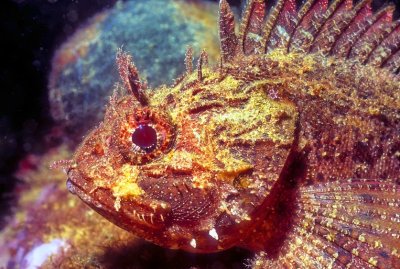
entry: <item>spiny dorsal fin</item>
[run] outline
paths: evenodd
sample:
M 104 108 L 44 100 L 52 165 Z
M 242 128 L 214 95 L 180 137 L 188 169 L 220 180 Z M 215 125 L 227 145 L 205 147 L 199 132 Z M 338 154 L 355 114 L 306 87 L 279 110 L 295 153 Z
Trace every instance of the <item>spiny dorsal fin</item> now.
M 221 0 L 219 7 L 219 29 L 221 52 L 221 57 L 223 63 L 231 61 L 236 56 L 238 49 L 238 40 L 235 33 L 235 25 L 234 16 L 232 11 L 229 5 L 226 0 Z
M 400 69 L 400 37 L 399 22 L 392 22 L 393 7 L 389 5 L 373 13 L 371 7 L 371 0 L 361 0 L 353 6 L 353 0 L 333 0 L 329 5 L 327 0 L 306 0 L 300 8 L 296 10 L 295 0 L 278 0 L 265 19 L 265 3 L 261 0 L 250 0 L 241 20 L 238 39 L 235 34 L 234 29 L 233 15 L 226 0 L 220 0 L 220 27 L 222 58 L 222 63 L 229 62 L 240 54 L 245 55 L 263 53 L 268 53 L 276 49 L 283 49 L 287 51 L 300 51 L 306 53 L 320 53 L 341 58 L 351 58 L 361 63 L 389 69 L 390 71 L 395 72 Z
M 286 242 L 282 247 L 282 255 L 275 259 L 259 259 L 254 261 L 262 264 L 255 268 L 336 268 L 340 269 L 351 268 L 369 268 L 373 269 L 382 268 L 400 268 L 400 243 L 398 239 L 400 235 L 399 217 L 400 209 L 400 185 L 394 180 L 384 180 L 351 179 L 341 182 L 332 182 L 299 187 L 298 206 L 292 230 L 288 233 Z
M 324 27 L 331 18 L 340 10 L 342 6 L 349 2 L 346 0 L 334 0 L 328 7 L 325 11 L 320 14 L 313 14 L 312 20 L 309 26 L 303 28 L 306 33 L 300 40 L 302 41 L 297 44 L 303 51 L 308 52 L 316 52 L 312 49 L 316 46 L 318 47 L 318 38 L 321 34 Z
M 309 30 L 319 27 L 321 21 L 328 7 L 328 0 L 307 0 L 301 7 L 297 15 L 295 30 L 290 37 L 290 41 L 288 45 L 289 50 L 297 50 L 301 49 L 306 40 L 313 40 L 314 36 Z
M 380 63 L 380 66 L 389 70 L 395 73 L 399 73 L 400 69 L 400 35 L 399 31 L 400 31 L 399 27 L 397 27 L 397 30 L 391 34 L 392 35 L 388 38 L 386 43 L 382 43 L 382 51 L 383 49 L 385 55 Z
M 118 66 L 118 70 L 121 78 L 125 87 L 139 102 L 143 106 L 148 106 L 148 101 L 147 97 L 145 94 L 145 87 L 139 79 L 139 75 L 137 69 L 132 60 L 132 57 L 120 49 L 119 49 L 117 53 L 116 60 Z

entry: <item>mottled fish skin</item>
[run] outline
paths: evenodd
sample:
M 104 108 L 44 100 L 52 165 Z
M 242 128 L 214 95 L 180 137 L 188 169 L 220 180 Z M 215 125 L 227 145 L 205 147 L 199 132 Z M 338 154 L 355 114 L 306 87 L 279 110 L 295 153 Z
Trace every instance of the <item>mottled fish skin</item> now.
M 370 0 L 361 0 L 355 6 L 350 0 L 307 0 L 298 8 L 293 0 L 278 0 L 274 7 L 267 11 L 264 0 L 249 0 L 236 34 L 234 17 L 227 0 L 220 0 L 220 23 L 221 61 L 218 67 L 208 68 L 207 55 L 203 50 L 193 69 L 193 51 L 189 48 L 185 57 L 186 73 L 171 86 L 163 86 L 152 91 L 146 89 L 130 56 L 121 50 L 117 55 L 117 66 L 127 95 L 117 89 L 112 97 L 103 122 L 90 132 L 67 164 L 68 188 L 99 213 L 117 225 L 160 246 L 200 253 L 217 252 L 236 246 L 252 249 L 256 256 L 250 263 L 251 268 L 400 268 L 400 25 L 399 21 L 392 21 L 393 6 L 388 5 L 375 12 L 371 11 Z

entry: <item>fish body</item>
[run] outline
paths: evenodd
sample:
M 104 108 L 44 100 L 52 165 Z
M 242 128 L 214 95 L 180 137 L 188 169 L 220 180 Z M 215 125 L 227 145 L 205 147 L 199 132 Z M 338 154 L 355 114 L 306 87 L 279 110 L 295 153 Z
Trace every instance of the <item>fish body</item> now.
M 335 0 L 328 6 L 327 1 L 307 1 L 297 10 L 293 1 L 281 0 L 266 14 L 265 1 L 249 1 L 236 34 L 233 15 L 227 2 L 220 0 L 221 64 L 213 68 L 208 67 L 206 53 L 202 52 L 194 69 L 192 51 L 188 49 L 185 60 L 186 72 L 173 86 L 163 86 L 150 92 L 141 81 L 131 56 L 120 50 L 117 55 L 117 63 L 126 95 L 113 94 L 102 123 L 87 135 L 68 164 L 68 188 L 99 213 L 117 225 L 147 240 L 164 247 L 199 253 L 217 252 L 236 246 L 252 249 L 257 255 L 251 266 L 257 268 L 400 268 L 400 82 L 398 74 L 400 63 L 400 30 L 398 21 L 392 22 L 393 7 L 388 6 L 373 14 L 368 1 L 361 1 L 354 6 L 350 1 Z

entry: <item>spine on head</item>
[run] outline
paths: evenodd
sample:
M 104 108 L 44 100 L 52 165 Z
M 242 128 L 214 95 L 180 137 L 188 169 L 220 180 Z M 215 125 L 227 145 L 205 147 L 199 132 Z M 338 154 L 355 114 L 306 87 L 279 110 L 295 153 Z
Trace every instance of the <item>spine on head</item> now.
M 133 95 L 139 102 L 143 106 L 148 106 L 148 99 L 145 93 L 145 86 L 140 80 L 139 76 L 138 71 L 132 60 L 132 57 L 120 49 L 119 49 L 117 53 L 116 60 L 117 66 L 118 64 L 118 69 L 120 76 L 127 91 Z

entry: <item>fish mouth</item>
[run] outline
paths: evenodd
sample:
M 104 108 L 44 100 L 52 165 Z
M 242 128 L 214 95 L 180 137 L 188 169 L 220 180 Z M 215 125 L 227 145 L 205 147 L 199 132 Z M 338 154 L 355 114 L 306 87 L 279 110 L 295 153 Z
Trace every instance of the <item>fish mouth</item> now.
M 68 178 L 66 182 L 67 188 L 70 192 L 78 197 L 98 213 L 116 225 L 137 235 L 144 238 L 149 238 L 149 235 L 156 233 L 165 229 L 170 225 L 170 218 L 171 206 L 166 202 L 154 199 L 137 197 L 131 198 L 115 197 L 110 189 L 101 187 L 94 186 L 93 182 L 84 178 L 77 169 L 71 169 L 68 173 Z

